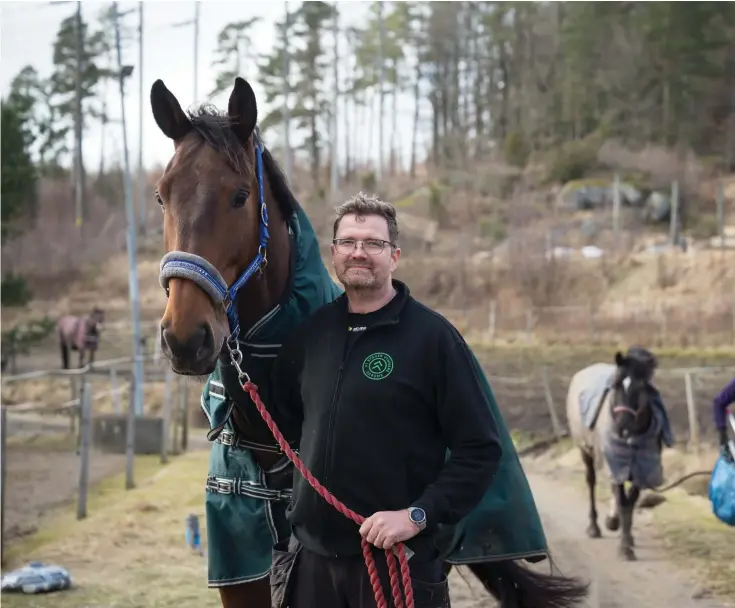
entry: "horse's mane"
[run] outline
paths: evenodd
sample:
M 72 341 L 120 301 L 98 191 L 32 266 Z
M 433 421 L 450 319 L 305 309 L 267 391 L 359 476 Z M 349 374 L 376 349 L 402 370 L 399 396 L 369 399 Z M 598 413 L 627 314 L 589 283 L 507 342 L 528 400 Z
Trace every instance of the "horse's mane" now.
M 249 175 L 252 169 L 248 165 L 246 153 L 241 141 L 230 127 L 231 120 L 227 113 L 219 110 L 211 104 L 203 104 L 187 113 L 193 127 L 206 142 L 218 151 L 224 154 L 228 162 L 235 171 L 242 175 Z M 289 186 L 285 174 L 264 143 L 258 127 L 256 126 L 252 135 L 253 139 L 261 144 L 264 170 L 267 174 L 273 194 L 284 217 L 287 218 L 300 207 Z

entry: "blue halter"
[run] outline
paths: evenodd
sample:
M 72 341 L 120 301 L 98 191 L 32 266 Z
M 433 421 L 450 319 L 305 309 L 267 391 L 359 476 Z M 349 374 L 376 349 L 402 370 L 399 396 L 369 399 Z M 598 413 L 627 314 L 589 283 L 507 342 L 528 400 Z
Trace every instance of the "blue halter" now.
M 269 238 L 268 225 L 268 215 L 264 197 L 262 151 L 261 143 L 254 137 L 257 166 L 257 174 L 259 205 L 259 245 L 257 255 L 235 282 L 229 287 L 218 270 L 207 260 L 196 254 L 180 251 L 172 251 L 163 256 L 160 265 L 159 283 L 169 294 L 168 283 L 171 278 L 179 278 L 191 280 L 207 293 L 216 305 L 224 304 L 232 338 L 239 334 L 239 320 L 236 303 L 237 293 L 257 271 L 262 271 L 267 264 L 267 243 Z

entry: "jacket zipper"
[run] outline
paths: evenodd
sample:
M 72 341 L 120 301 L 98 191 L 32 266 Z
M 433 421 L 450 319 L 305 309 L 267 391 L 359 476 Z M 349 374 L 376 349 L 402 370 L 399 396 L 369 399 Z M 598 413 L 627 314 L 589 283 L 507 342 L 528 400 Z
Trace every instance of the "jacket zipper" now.
M 351 352 L 358 340 L 367 332 L 380 326 L 393 324 L 398 321 L 391 320 L 378 323 L 365 329 L 352 343 L 347 349 L 343 356 L 340 366 L 331 404 L 327 436 L 327 444 L 325 456 L 325 472 L 323 485 L 328 488 L 329 475 L 331 471 L 331 459 L 333 428 L 340 387 L 345 366 Z

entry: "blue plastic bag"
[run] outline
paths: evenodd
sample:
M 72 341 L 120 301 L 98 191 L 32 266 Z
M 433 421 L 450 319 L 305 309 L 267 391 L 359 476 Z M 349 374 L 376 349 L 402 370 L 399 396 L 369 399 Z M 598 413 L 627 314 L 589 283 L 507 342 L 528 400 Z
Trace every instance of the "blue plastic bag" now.
M 714 515 L 721 521 L 730 526 L 735 526 L 735 463 L 726 460 L 721 453 L 716 463 L 711 476 L 708 495 L 711 502 Z

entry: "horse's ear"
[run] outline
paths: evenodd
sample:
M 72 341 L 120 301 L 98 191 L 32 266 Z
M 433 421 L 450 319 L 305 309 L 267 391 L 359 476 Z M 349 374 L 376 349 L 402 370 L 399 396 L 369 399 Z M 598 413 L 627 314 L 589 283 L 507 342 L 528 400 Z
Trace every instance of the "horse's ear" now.
M 160 129 L 166 136 L 175 141 L 179 140 L 189 133 L 192 127 L 191 122 L 183 111 L 177 99 L 167 88 L 162 80 L 158 79 L 154 83 L 151 88 L 150 98 L 152 111 L 156 122 Z
M 243 143 L 249 138 L 253 131 L 257 122 L 257 107 L 255 95 L 251 86 L 247 81 L 239 77 L 235 78 L 235 84 L 229 99 L 228 108 L 228 113 L 232 121 L 232 128 Z
M 615 362 L 618 367 L 623 367 L 626 363 L 626 359 L 619 350 L 615 355 Z

